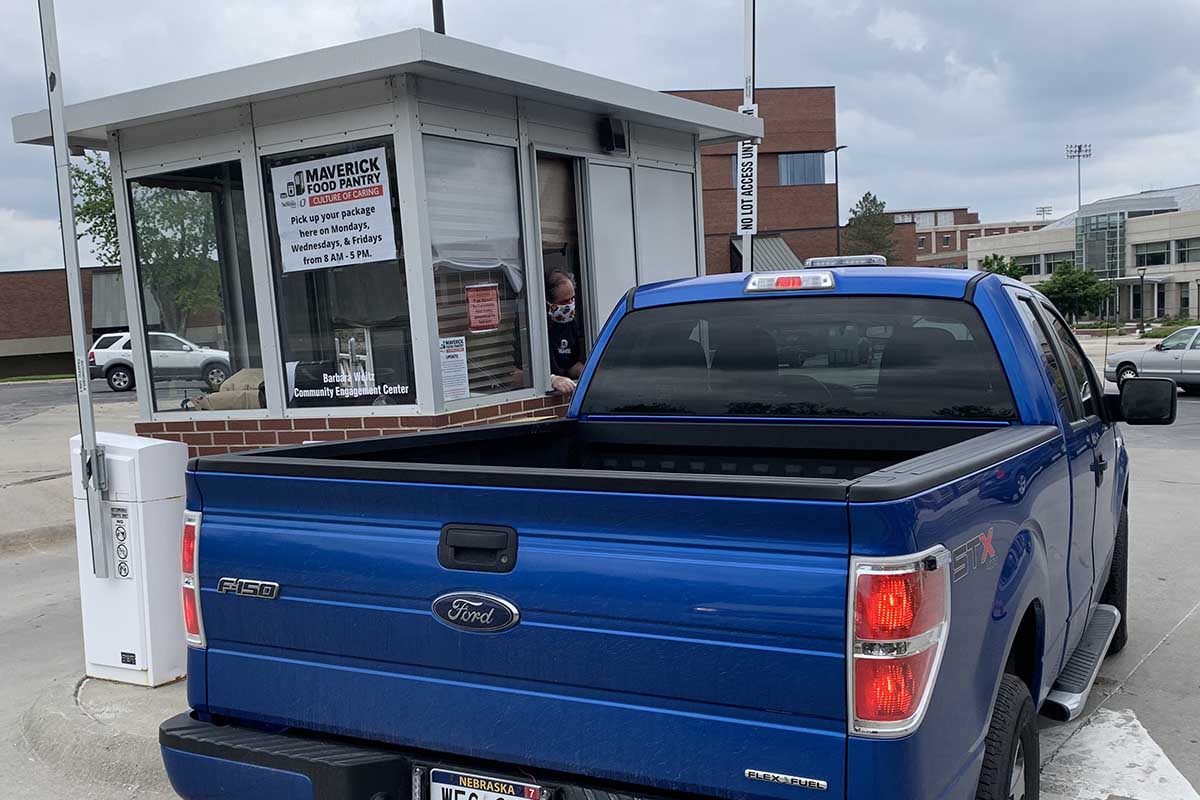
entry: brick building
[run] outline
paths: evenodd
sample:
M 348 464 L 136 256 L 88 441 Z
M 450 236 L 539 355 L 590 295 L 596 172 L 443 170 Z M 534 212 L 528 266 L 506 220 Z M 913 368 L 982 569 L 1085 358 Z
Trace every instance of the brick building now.
M 891 211 L 894 221 L 899 225 L 913 225 L 912 236 L 915 254 L 915 263 L 920 266 L 966 268 L 968 261 L 968 241 L 976 238 L 1037 230 L 1047 225 L 1044 220 L 997 222 L 980 223 L 979 214 L 966 207 L 942 207 Z
M 833 151 L 837 144 L 836 121 L 836 95 L 834 87 L 757 88 L 754 95 L 766 131 L 759 148 L 759 237 L 774 240 L 763 250 L 776 261 L 790 250 L 798 263 L 809 257 L 834 255 L 837 251 L 838 193 Z M 709 274 L 741 271 L 740 239 L 735 236 L 734 142 L 702 147 L 702 165 L 706 269 Z M 733 110 L 743 102 L 741 89 L 673 91 L 675 95 Z M 895 263 L 911 263 L 916 256 L 909 225 L 897 228 Z
M 62 373 L 72 373 L 71 331 L 65 272 L 60 269 L 0 271 L 0 377 Z M 120 326 L 124 322 L 110 319 L 115 313 L 123 314 L 124 308 L 118 297 L 115 306 L 110 300 L 109 284 L 115 281 L 119 291 L 120 268 L 85 268 L 82 272 L 86 324 L 91 328 L 95 321 L 98 333 Z M 101 287 L 100 310 L 94 309 L 93 285 L 98 278 Z

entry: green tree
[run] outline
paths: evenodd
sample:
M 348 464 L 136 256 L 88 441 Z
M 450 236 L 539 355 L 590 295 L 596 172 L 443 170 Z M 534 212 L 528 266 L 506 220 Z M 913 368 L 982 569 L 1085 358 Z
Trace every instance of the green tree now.
M 1018 280 L 1022 278 L 1025 270 L 1013 259 L 997 254 L 991 254 L 984 257 L 979 264 L 982 271 L 994 273 Z
M 885 256 L 891 263 L 895 256 L 895 243 L 893 238 L 895 226 L 892 215 L 886 213 L 886 204 L 868 191 L 851 209 L 848 222 L 846 226 L 843 251 L 849 255 L 874 254 Z
M 86 151 L 82 165 L 72 164 L 70 170 L 76 217 L 78 238 L 88 235 L 93 243 L 91 251 L 99 264 L 106 266 L 120 265 L 120 256 L 110 170 L 108 160 L 94 151 Z
M 1096 312 L 1109 293 L 1109 288 L 1098 279 L 1094 272 L 1084 269 L 1077 269 L 1072 263 L 1063 261 L 1056 264 L 1052 276 L 1037 287 L 1058 309 L 1062 314 L 1073 320 L 1082 315 Z
M 200 183 L 187 187 L 149 181 L 133 183 L 131 202 L 136 221 L 137 251 L 142 288 L 149 291 L 160 311 L 162 327 L 184 335 L 192 312 L 219 308 L 220 279 L 216 239 L 214 194 Z M 80 236 L 87 235 L 93 240 L 92 252 L 101 265 L 116 265 L 121 263 L 109 163 L 103 156 L 89 151 L 81 164 L 71 165 L 72 184 Z

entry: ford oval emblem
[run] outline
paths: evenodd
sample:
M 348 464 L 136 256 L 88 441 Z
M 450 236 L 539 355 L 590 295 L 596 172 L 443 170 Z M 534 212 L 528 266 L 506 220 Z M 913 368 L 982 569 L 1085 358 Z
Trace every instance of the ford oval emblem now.
M 507 600 L 493 595 L 471 592 L 452 592 L 437 597 L 432 604 L 432 612 L 439 620 L 452 627 L 469 632 L 484 633 L 498 633 L 514 627 L 519 621 L 520 616 L 518 608 Z

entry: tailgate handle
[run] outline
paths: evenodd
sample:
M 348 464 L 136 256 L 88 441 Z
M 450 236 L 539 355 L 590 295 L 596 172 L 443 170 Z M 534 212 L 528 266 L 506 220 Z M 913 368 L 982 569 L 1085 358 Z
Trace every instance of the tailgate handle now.
M 438 561 L 446 569 L 488 572 L 510 572 L 515 566 L 517 550 L 517 533 L 515 529 L 503 526 L 451 523 L 442 528 L 438 550 Z

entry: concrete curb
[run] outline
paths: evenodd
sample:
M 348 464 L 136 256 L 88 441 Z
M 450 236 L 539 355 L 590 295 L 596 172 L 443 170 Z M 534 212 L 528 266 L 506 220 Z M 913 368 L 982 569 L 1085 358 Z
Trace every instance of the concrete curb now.
M 127 716 L 91 712 L 80 704 L 80 694 L 93 679 L 80 680 L 60 679 L 42 692 L 21 718 L 20 727 L 25 744 L 36 758 L 60 774 L 88 785 L 102 783 L 159 793 L 166 797 L 174 796 L 163 769 L 157 738 L 157 723 L 145 730 L 130 726 Z M 120 687 L 120 691 L 136 694 L 160 690 Z
M 75 530 L 72 524 L 45 526 L 7 533 L 0 533 L 0 556 L 9 555 L 15 552 L 58 546 L 75 539 Z

